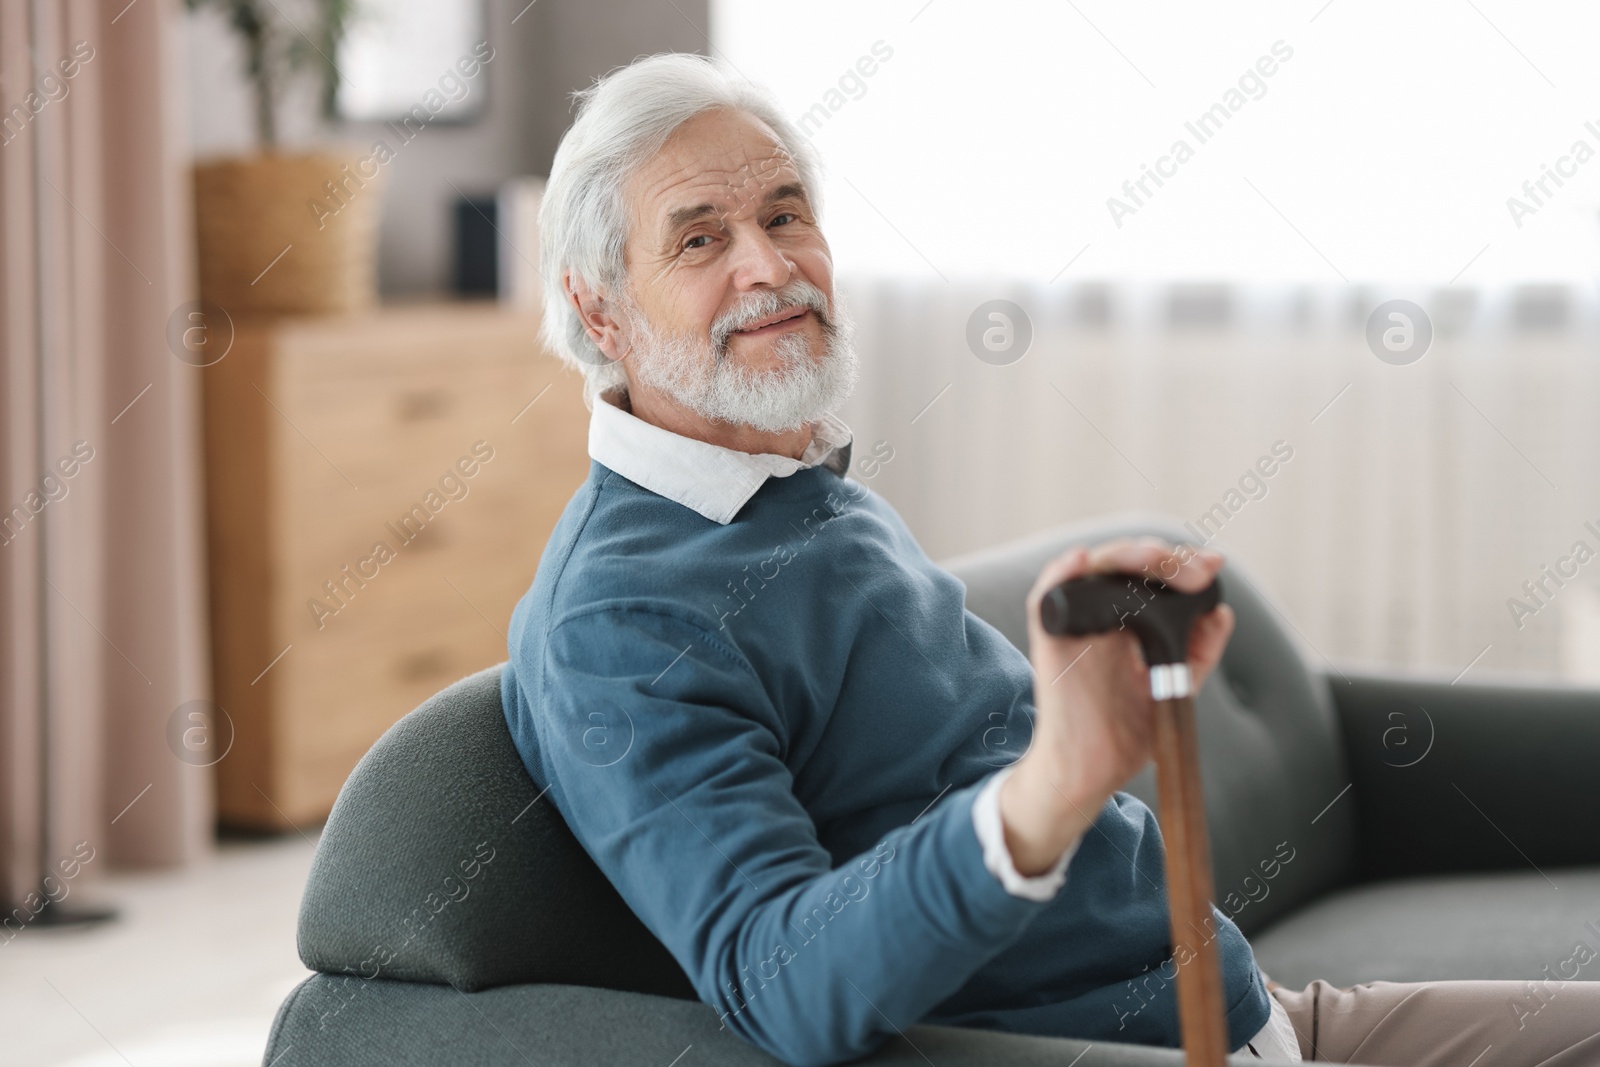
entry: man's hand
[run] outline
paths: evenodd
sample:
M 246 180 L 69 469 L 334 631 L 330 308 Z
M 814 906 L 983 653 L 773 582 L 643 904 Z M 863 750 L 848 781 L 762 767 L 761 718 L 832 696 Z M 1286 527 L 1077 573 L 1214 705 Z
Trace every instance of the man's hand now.
M 1096 573 L 1126 573 L 1157 578 L 1181 592 L 1196 592 L 1210 584 L 1224 562 L 1220 552 L 1175 547 L 1158 538 L 1118 539 L 1092 547 L 1071 549 L 1045 566 L 1028 597 L 1029 656 L 1033 669 L 1036 713 L 1032 743 L 1000 790 L 999 805 L 1008 848 L 1018 873 L 1030 877 L 1047 871 L 1088 828 L 1110 795 L 1137 773 L 1152 756 L 1154 711 L 1145 664 L 1136 637 L 1129 628 L 1081 637 L 1053 636 L 1043 631 L 1038 606 L 1045 592 L 1064 581 Z M 1235 622 L 1232 610 L 1225 603 L 1195 620 L 1186 656 L 1196 692 L 1220 659 Z

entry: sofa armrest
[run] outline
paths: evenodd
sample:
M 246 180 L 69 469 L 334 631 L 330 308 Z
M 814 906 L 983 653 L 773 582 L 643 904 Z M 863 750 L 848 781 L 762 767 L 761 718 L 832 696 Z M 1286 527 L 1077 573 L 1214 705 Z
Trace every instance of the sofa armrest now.
M 1501 681 L 1452 685 L 1447 679 L 1351 672 L 1328 675 L 1345 743 L 1357 821 L 1358 876 L 1367 879 L 1494 869 L 1546 870 L 1569 866 L 1600 864 L 1600 707 L 1600 689 L 1545 682 Z

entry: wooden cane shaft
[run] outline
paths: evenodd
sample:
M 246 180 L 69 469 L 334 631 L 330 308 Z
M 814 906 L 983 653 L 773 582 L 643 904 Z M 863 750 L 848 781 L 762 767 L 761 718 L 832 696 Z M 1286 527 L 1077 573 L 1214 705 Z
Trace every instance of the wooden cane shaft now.
M 1192 696 L 1155 703 L 1155 754 L 1160 822 L 1164 843 L 1180 1024 L 1188 1067 L 1224 1067 L 1229 1044 L 1225 1015 L 1225 1002 L 1211 909 L 1213 886 Z

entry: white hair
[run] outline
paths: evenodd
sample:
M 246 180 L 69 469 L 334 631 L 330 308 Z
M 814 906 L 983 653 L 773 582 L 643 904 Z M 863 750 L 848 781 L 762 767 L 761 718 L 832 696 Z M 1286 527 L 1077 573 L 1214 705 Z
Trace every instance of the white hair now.
M 606 75 L 589 88 L 574 93 L 579 112 L 556 151 L 540 209 L 540 246 L 544 301 L 541 335 L 548 348 L 585 375 L 584 401 L 592 406 L 594 396 L 626 380 L 620 363 L 611 360 L 591 341 L 562 281 L 568 272 L 592 287 L 621 295 L 626 289 L 624 251 L 631 217 L 625 191 L 634 172 L 657 153 L 678 126 L 702 113 L 722 109 L 744 111 L 770 126 L 798 172 L 814 211 L 820 219 L 820 164 L 813 146 L 781 110 L 768 91 L 743 79 L 719 61 L 695 54 L 667 53 L 641 58 Z

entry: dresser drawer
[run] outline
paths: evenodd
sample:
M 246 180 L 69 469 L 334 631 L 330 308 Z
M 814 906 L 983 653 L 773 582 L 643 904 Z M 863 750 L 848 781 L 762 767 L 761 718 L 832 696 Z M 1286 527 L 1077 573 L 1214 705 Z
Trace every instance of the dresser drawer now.
M 471 456 L 473 443 L 484 440 L 491 451 L 504 446 L 516 409 L 550 380 L 537 378 L 533 367 L 498 358 L 472 358 L 444 367 L 397 367 L 385 380 L 335 389 L 304 382 L 286 389 L 280 406 L 302 448 L 286 450 L 311 482 L 342 486 L 359 492 L 387 488 L 415 489 L 417 482 L 436 480 L 463 456 Z
M 317 589 L 327 580 L 339 581 L 340 568 L 370 557 L 380 541 L 398 556 L 448 554 L 520 558 L 530 545 L 536 557 L 567 504 L 587 476 L 586 414 L 579 395 L 552 392 L 540 401 L 546 415 L 560 414 L 566 424 L 554 430 L 546 423 L 512 426 L 496 447 L 462 448 L 429 467 L 402 467 L 382 482 L 354 490 L 322 464 L 320 471 L 301 467 L 297 490 L 283 501 L 290 587 Z
M 297 640 L 277 668 L 282 670 L 277 756 L 295 771 L 285 793 L 288 802 L 329 804 L 357 761 L 391 725 L 450 682 L 507 658 L 504 638 L 469 605 L 440 582 L 438 597 L 412 600 L 403 611 L 379 610 L 339 619 L 320 633 Z

